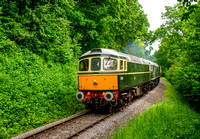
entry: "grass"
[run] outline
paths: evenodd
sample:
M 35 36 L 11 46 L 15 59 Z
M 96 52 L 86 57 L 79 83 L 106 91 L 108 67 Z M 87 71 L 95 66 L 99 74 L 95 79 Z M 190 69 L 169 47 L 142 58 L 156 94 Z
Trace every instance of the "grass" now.
M 180 101 L 180 97 L 175 89 L 174 90 L 172 86 L 164 77 L 164 81 L 167 86 L 167 89 L 164 95 L 164 101 L 153 106 L 138 117 L 130 121 L 128 125 L 117 131 L 116 132 L 113 137 L 114 139 L 117 138 L 117 139 L 122 138 L 130 139 L 135 138 L 133 139 L 144 138 L 192 138 L 196 139 L 200 137 L 200 114 L 199 114 L 192 110 L 185 104 L 184 104 Z

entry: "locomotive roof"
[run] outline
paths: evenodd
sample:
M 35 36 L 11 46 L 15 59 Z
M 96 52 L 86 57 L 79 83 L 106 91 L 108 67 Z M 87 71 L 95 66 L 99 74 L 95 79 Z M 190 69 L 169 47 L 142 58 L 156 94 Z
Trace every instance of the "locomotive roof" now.
M 141 58 L 128 54 L 122 53 L 115 50 L 102 48 L 96 48 L 98 49 L 93 49 L 83 54 L 80 58 L 80 59 L 85 57 L 99 55 L 108 55 L 116 57 L 121 58 L 127 59 L 128 62 L 132 62 L 137 63 L 146 64 L 150 65 L 149 64 L 157 66 L 159 66 L 159 65 L 151 61 Z
M 96 48 L 98 49 L 93 49 L 83 54 L 80 58 L 91 56 L 96 55 L 106 55 L 113 56 L 118 58 L 122 58 L 126 59 L 126 56 L 122 55 L 124 54 L 121 54 L 115 50 L 102 48 Z

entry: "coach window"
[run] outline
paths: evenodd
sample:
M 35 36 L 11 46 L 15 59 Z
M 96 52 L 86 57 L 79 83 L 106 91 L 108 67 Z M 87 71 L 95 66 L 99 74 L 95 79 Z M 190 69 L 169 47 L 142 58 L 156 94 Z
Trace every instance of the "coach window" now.
M 123 60 L 120 60 L 120 70 L 123 70 Z
M 106 70 L 116 70 L 117 68 L 117 60 L 116 59 L 108 58 L 104 58 L 103 63 L 103 69 Z
M 124 70 L 128 70 L 127 69 L 126 65 L 127 67 L 126 62 L 127 61 L 124 61 Z
M 87 59 L 83 59 L 85 60 L 81 60 L 79 63 L 79 71 L 88 71 L 89 65 L 89 60 Z
M 155 70 L 152 68 L 154 68 L 152 64 L 151 67 L 151 71 Z
M 91 61 L 91 70 L 94 71 L 99 71 L 101 68 L 101 59 L 99 58 L 92 58 Z

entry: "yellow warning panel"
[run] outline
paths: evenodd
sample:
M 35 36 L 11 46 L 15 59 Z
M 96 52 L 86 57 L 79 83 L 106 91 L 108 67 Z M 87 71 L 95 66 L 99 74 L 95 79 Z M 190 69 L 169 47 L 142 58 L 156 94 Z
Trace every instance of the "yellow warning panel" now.
M 117 75 L 103 75 L 101 76 L 79 76 L 79 90 L 117 90 L 118 88 L 118 79 Z

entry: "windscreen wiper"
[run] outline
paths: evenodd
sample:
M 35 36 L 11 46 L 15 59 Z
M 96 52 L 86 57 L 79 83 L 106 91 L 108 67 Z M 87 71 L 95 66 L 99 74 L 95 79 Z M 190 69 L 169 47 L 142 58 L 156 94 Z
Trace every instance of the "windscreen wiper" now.
M 84 64 L 84 68 L 87 67 L 87 64 L 85 60 L 87 59 L 83 59 Z
M 109 56 L 108 60 L 105 65 L 107 65 L 107 64 L 110 59 L 110 58 Z

